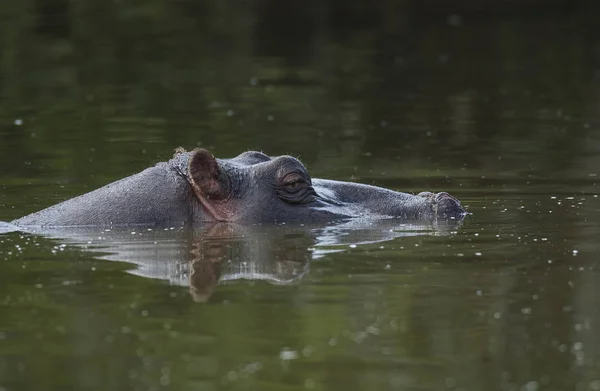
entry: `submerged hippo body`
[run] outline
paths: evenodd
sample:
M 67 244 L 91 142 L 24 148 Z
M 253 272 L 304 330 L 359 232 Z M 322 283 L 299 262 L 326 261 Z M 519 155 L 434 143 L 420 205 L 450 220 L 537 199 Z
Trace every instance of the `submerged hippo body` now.
M 191 152 L 178 150 L 172 159 L 98 189 L 13 221 L 16 226 L 86 226 L 137 225 L 160 226 L 195 225 L 205 222 L 224 221 L 253 223 L 266 222 L 308 222 L 358 218 L 398 218 L 409 220 L 459 219 L 465 214 L 459 202 L 447 193 L 422 193 L 414 195 L 362 184 L 311 178 L 303 164 L 291 156 L 270 157 L 260 152 L 246 152 L 232 159 L 216 159 L 208 150 L 198 149 Z

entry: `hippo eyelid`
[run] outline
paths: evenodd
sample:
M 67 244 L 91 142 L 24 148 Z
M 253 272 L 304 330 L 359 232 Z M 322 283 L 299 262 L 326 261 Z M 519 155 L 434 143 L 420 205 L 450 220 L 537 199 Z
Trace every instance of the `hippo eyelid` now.
M 304 205 L 316 200 L 317 195 L 312 185 L 302 172 L 292 171 L 285 174 L 278 179 L 275 187 L 277 196 L 286 203 L 294 205 Z
M 282 179 L 281 180 L 282 185 L 298 184 L 302 183 L 306 183 L 310 185 L 310 184 L 302 174 L 303 173 L 295 172 L 291 172 L 289 173 L 284 175 Z

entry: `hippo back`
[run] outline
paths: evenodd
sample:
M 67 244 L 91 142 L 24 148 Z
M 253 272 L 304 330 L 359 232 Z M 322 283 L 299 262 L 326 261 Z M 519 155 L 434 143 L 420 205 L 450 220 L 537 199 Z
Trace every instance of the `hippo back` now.
M 175 169 L 167 163 L 160 163 L 155 166 L 147 169 L 139 173 L 112 183 L 93 191 L 68 200 L 35 213 L 26 216 L 12 222 L 19 226 L 77 226 L 162 225 L 181 225 L 187 223 L 192 217 L 191 209 L 193 195 L 185 178 L 181 177 Z

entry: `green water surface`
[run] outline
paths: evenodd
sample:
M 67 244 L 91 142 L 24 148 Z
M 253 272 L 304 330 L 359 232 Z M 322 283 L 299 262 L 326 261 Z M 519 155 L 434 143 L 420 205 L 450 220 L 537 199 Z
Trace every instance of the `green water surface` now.
M 427 10 L 351 8 L 342 14 L 335 2 L 291 4 L 289 9 L 271 2 L 106 2 L 23 1 L 7 3 L 0 12 L 0 220 L 8 221 L 93 189 L 169 158 L 176 146 L 209 148 L 217 157 L 231 157 L 249 149 L 300 157 L 313 177 L 365 182 L 409 192 L 446 190 L 459 198 L 471 213 L 462 224 L 409 225 L 395 221 L 313 225 L 213 226 L 193 230 L 95 229 L 0 234 L 0 391 L 90 390 L 600 390 L 600 307 L 599 303 L 600 176 L 600 32 L 593 13 L 585 8 L 563 9 L 552 1 L 547 12 L 533 0 L 528 11 L 430 15 Z

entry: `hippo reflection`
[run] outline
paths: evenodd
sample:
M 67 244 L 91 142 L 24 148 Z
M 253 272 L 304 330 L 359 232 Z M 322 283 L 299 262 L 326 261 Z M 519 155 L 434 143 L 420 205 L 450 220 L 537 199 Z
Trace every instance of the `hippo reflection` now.
M 191 258 L 189 265 L 189 283 L 191 296 L 197 301 L 204 301 L 208 299 L 219 283 L 238 280 L 261 280 L 273 284 L 280 284 L 284 285 L 293 283 L 308 273 L 311 256 L 310 248 L 314 244 L 314 240 L 306 229 L 298 230 L 299 227 L 280 227 L 276 232 L 270 227 L 248 230 L 243 227 L 226 224 L 217 224 L 197 234 L 192 243 Z
M 333 224 L 270 224 L 253 226 L 231 223 L 208 223 L 197 229 L 105 229 L 76 227 L 70 228 L 32 229 L 31 233 L 67 244 L 80 246 L 93 253 L 100 252 L 97 256 L 104 260 L 130 263 L 134 265 L 128 272 L 142 277 L 165 280 L 174 285 L 188 286 L 195 301 L 205 301 L 212 295 L 219 284 L 229 284 L 239 280 L 260 280 L 272 284 L 283 285 L 294 284 L 309 273 L 311 263 L 335 252 L 347 251 L 352 246 L 367 246 L 392 240 L 400 238 L 413 241 L 425 235 L 448 235 L 454 232 L 461 223 L 457 221 L 442 221 L 424 224 L 401 224 L 391 219 L 370 221 L 353 219 L 346 222 Z
M 179 148 L 172 159 L 98 189 L 13 221 L 15 225 L 22 227 L 43 226 L 111 226 L 136 225 L 159 226 L 201 225 L 207 222 L 308 222 L 329 221 L 352 218 L 397 218 L 407 220 L 461 219 L 465 212 L 459 201 L 445 192 L 437 193 L 424 192 L 414 195 L 362 184 L 311 178 L 305 166 L 298 160 L 290 156 L 271 157 L 259 152 L 246 152 L 232 159 L 217 159 L 206 149 L 199 149 L 189 152 Z

